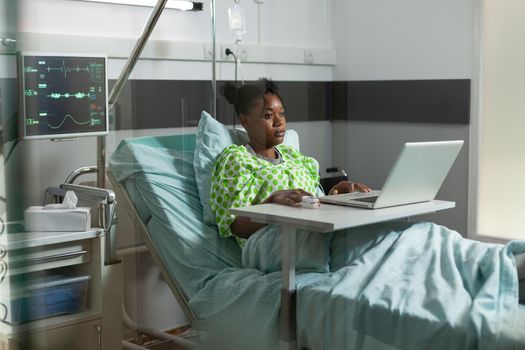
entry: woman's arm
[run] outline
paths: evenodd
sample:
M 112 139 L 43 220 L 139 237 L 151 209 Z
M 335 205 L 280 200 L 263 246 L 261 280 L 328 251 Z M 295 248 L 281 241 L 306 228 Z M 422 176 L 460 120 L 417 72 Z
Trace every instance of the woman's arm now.
M 292 190 L 283 190 L 274 192 L 265 200 L 261 203 L 277 203 L 295 207 L 299 206 L 303 196 L 313 196 L 309 193 L 301 189 L 296 189 Z M 252 222 L 248 217 L 237 217 L 230 226 L 232 232 L 238 237 L 246 239 L 258 230 L 267 224 L 256 223 Z
M 248 239 L 252 234 L 266 225 L 266 224 L 252 222 L 249 218 L 245 217 L 237 217 L 233 222 L 230 227 L 233 234 L 239 237 L 244 239 Z

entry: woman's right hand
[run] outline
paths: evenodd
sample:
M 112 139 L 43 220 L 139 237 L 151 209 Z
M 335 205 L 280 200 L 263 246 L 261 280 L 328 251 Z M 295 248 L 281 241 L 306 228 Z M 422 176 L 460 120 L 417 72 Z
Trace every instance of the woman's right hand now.
M 329 191 L 329 195 L 334 195 L 338 194 L 349 193 L 357 191 L 362 192 L 370 192 L 371 188 L 363 184 L 350 182 L 351 181 L 340 181 L 337 185 L 333 186 L 331 190 Z
M 263 203 L 276 203 L 296 207 L 300 206 L 300 202 L 304 196 L 311 196 L 313 195 L 301 189 L 293 189 L 291 190 L 282 190 L 274 192 L 265 200 L 264 199 Z

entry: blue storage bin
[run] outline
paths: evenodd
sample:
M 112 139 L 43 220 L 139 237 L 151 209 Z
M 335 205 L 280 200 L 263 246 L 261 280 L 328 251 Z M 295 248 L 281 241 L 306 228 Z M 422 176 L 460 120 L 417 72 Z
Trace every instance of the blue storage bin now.
M 59 315 L 81 312 L 86 309 L 88 284 L 90 276 L 84 274 L 59 272 L 48 275 L 37 275 L 33 274 L 25 277 L 19 277 L 12 285 L 11 307 L 8 313 L 7 321 L 12 324 L 18 324 Z

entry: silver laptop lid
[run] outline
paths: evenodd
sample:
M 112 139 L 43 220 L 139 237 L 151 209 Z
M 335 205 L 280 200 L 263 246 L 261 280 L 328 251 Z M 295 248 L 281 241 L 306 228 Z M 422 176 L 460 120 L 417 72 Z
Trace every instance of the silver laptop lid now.
M 429 201 L 434 199 L 437 193 L 456 158 L 464 142 L 461 139 L 456 141 L 416 142 L 405 143 L 403 148 L 388 176 L 382 189 L 381 194 L 375 203 L 374 208 L 386 207 L 403 204 Z

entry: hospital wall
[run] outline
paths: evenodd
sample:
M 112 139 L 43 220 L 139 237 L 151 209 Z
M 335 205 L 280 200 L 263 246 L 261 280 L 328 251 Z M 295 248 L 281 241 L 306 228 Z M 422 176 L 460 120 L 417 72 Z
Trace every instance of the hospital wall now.
M 368 120 L 358 115 L 348 113 L 346 119 L 332 122 L 333 163 L 344 165 L 354 180 L 365 182 L 377 188 L 382 185 L 396 157 L 404 142 L 460 139 L 466 141 L 464 146 L 438 194 L 437 198 L 456 201 L 456 208 L 436 214 L 413 219 L 431 220 L 459 231 L 463 236 L 467 236 L 467 223 L 468 173 L 470 81 L 472 75 L 474 28 L 473 0 L 449 0 L 435 1 L 406 0 L 393 2 L 386 0 L 365 1 L 361 0 L 334 0 L 332 4 L 333 34 L 337 62 L 333 72 L 333 80 L 354 82 L 357 86 L 368 84 L 376 87 L 371 91 L 397 98 L 397 105 L 391 101 L 390 117 L 369 113 Z M 416 82 L 421 90 L 414 93 L 418 99 L 433 99 L 435 94 L 457 91 L 461 98 L 455 101 L 445 98 L 430 107 L 420 106 L 418 101 L 388 89 L 409 89 Z M 370 109 L 383 112 L 374 106 L 388 101 L 375 101 L 373 96 L 361 95 L 370 98 Z M 448 112 L 435 115 L 435 109 L 441 109 Z M 435 90 L 436 84 L 443 85 L 442 90 Z M 449 117 L 460 110 L 454 118 Z M 350 105 L 356 101 L 347 101 Z
M 67 0 L 21 0 L 19 27 L 26 45 L 23 49 L 42 52 L 86 52 L 95 48 L 100 52 L 112 52 L 128 54 L 127 47 L 119 51 L 114 47 L 131 42 L 139 35 L 150 11 L 146 8 L 96 4 Z M 21 186 L 11 189 L 9 198 L 20 208 L 41 203 L 45 187 L 62 183 L 69 172 L 78 167 L 96 164 L 96 138 L 81 138 L 76 141 L 52 142 L 47 140 L 23 141 L 16 146 L 10 161 L 11 178 L 16 177 Z M 244 42 L 251 45 L 271 45 L 330 48 L 331 28 L 328 24 L 329 9 L 328 2 L 321 2 L 321 12 L 318 1 L 308 1 L 316 6 L 302 6 L 303 0 L 286 1 L 267 1 L 261 11 L 260 31 L 249 26 Z M 141 323 L 159 329 L 173 327 L 184 323 L 186 319 L 148 254 L 140 253 L 124 258 L 124 300 L 131 317 Z M 211 69 L 209 60 L 176 59 L 140 59 L 129 79 L 142 85 L 146 80 L 160 82 L 197 81 L 211 84 Z M 209 13 L 180 13 L 165 10 L 152 36 L 152 40 L 172 40 L 208 44 L 211 40 Z M 264 76 L 283 81 L 312 82 L 331 81 L 332 68 L 326 65 L 290 64 L 261 62 L 242 64 L 243 79 L 254 80 Z M 321 118 L 313 121 L 301 119 L 290 123 L 289 127 L 298 130 L 302 140 L 302 151 L 320 160 L 322 169 L 331 166 L 331 145 L 325 141 L 331 138 L 332 130 L 330 122 Z M 108 158 L 124 137 L 149 136 L 195 132 L 195 126 L 168 127 L 137 129 L 132 121 L 107 136 Z M 125 212 L 120 210 L 118 227 L 119 249 L 142 244 Z M 217 43 L 233 43 L 233 38 L 226 28 L 226 2 L 218 2 Z M 136 98 L 135 104 L 146 103 L 147 96 L 133 95 L 128 85 L 119 100 L 118 112 L 123 119 L 126 113 L 134 113 L 133 107 L 120 102 Z M 16 90 L 16 64 L 13 56 L 2 57 L 10 68 L 6 76 L 2 76 L 10 91 Z M 123 68 L 125 59 L 109 56 L 108 77 L 113 82 Z M 234 79 L 233 63 L 220 62 L 217 68 L 217 78 L 222 81 Z M 248 17 L 253 24 L 257 15 L 256 4 L 246 2 Z M 199 116 L 184 116 L 179 109 L 172 111 L 172 119 L 190 118 L 194 120 Z M 289 23 L 287 16 L 293 11 L 299 12 L 294 23 Z M 322 24 L 315 28 L 308 25 L 314 19 Z M 80 181 L 92 181 L 93 177 L 87 176 Z M 10 112 L 17 107 L 10 106 Z

